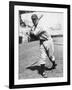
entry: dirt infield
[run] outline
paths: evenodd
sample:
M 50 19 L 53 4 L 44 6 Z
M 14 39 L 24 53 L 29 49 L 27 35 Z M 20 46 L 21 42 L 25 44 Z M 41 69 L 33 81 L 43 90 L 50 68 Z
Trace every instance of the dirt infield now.
M 39 65 L 37 63 L 40 57 L 40 56 L 39 41 L 32 41 L 34 42 L 20 44 L 19 47 L 19 79 L 23 79 L 36 78 L 42 78 L 42 77 L 39 73 Z M 55 37 L 53 38 L 54 44 L 54 50 L 55 48 L 54 54 L 56 58 L 56 61 L 57 65 L 56 69 L 53 70 L 47 69 L 48 74 L 48 78 L 51 77 L 62 77 L 63 75 L 63 37 Z M 52 64 L 51 63 L 47 57 L 46 63 L 47 61 L 46 66 L 46 67 L 50 68 Z

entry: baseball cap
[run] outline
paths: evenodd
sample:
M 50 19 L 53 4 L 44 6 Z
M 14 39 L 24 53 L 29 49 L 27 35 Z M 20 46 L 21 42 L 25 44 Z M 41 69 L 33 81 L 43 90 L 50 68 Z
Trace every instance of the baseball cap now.
M 38 19 L 38 16 L 35 14 L 34 13 L 31 17 L 31 19 L 36 20 L 34 19 Z

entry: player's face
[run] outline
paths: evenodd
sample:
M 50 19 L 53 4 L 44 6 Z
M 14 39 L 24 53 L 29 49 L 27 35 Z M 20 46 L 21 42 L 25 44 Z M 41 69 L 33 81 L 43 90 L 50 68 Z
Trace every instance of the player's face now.
M 37 24 L 37 19 L 32 19 L 33 24 L 36 26 Z

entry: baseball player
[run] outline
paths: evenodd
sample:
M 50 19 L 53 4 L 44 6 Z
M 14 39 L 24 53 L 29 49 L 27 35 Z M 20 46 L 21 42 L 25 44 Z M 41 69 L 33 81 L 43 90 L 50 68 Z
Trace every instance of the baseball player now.
M 30 33 L 34 35 L 38 38 L 39 41 L 40 39 L 40 49 L 41 55 L 39 63 L 41 68 L 41 75 L 46 78 L 47 76 L 47 74 L 45 70 L 46 59 L 48 55 L 50 61 L 52 62 L 52 69 L 55 69 L 57 64 L 55 62 L 55 58 L 53 54 L 54 52 L 54 48 L 53 41 L 50 34 L 49 35 L 49 30 L 48 32 L 47 28 L 45 28 L 43 24 L 40 23 L 40 20 L 42 16 L 39 18 L 38 17 L 36 14 L 33 14 L 31 17 L 32 21 L 34 25 L 33 24 L 33 29 Z

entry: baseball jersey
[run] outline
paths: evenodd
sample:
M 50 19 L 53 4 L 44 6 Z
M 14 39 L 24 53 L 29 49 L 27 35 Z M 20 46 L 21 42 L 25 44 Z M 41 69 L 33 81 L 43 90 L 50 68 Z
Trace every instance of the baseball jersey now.
M 39 22 L 37 26 L 35 27 L 34 28 L 34 33 L 33 31 L 34 35 L 35 35 L 41 40 L 46 40 L 51 39 L 50 30 L 49 31 L 48 27 L 44 26 L 44 23 Z

